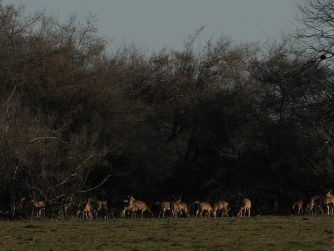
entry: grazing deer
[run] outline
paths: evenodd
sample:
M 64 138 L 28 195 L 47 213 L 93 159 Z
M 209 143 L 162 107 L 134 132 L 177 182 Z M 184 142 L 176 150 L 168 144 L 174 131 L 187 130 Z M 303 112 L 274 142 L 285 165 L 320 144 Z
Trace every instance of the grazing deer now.
M 130 211 L 133 218 L 133 216 L 135 216 L 137 212 L 140 212 L 141 214 L 141 219 L 145 212 L 149 212 L 152 216 L 153 214 L 152 212 L 146 203 L 142 201 L 135 200 L 135 198 L 129 195 L 128 204 L 123 210 L 125 216 L 126 211 Z
M 162 217 L 162 218 L 166 217 L 166 212 L 168 211 L 170 215 L 171 213 L 171 207 L 170 202 L 166 201 L 161 201 L 163 202 L 156 202 L 155 205 L 159 207 L 159 212 L 158 216 L 159 218 Z
M 65 204 L 61 204 L 59 210 L 59 214 L 60 218 L 62 216 L 64 218 L 68 218 L 68 211 L 71 205 L 69 204 L 71 203 L 63 203 Z
M 330 192 L 328 192 L 323 198 L 323 203 L 327 208 L 327 214 L 329 215 L 333 215 L 334 213 L 334 197 L 332 193 Z
M 299 215 L 303 213 L 303 211 L 304 201 L 300 199 L 295 201 L 294 201 L 292 205 L 292 208 L 293 212 L 297 212 L 297 215 Z
M 316 195 L 314 196 L 312 196 L 309 200 L 307 204 L 305 209 L 305 213 L 307 213 L 311 215 L 316 215 L 317 213 L 316 207 L 321 204 L 320 203 L 320 202 L 323 197 L 324 196 Z
M 36 217 L 38 218 L 42 218 L 43 215 L 42 214 L 43 211 L 45 210 L 46 204 L 44 200 L 34 200 L 32 201 L 34 206 L 36 210 Z
M 228 213 L 230 209 L 229 207 L 229 203 L 226 201 L 221 200 L 219 201 L 214 204 L 213 211 L 213 215 L 216 219 L 217 213 L 219 211 L 223 212 L 222 213 L 222 218 L 224 215 L 228 217 L 229 215 Z
M 107 201 L 103 201 L 99 200 L 95 203 L 97 204 L 96 217 L 98 217 L 100 213 L 103 213 L 104 215 L 105 220 L 107 218 L 108 210 L 109 212 L 108 205 Z
M 252 216 L 251 215 L 251 204 L 252 206 L 250 199 L 246 198 L 242 200 L 242 203 L 239 210 L 237 215 L 238 217 L 241 216 L 246 216 L 247 212 L 248 213 L 248 217 Z
M 213 209 L 210 203 L 208 202 L 201 202 L 197 201 L 193 203 L 197 206 L 196 215 L 196 219 L 198 216 L 202 217 L 203 215 L 203 213 L 207 213 L 209 217 L 210 216 L 211 216 L 212 213 L 213 215 Z
M 175 218 L 180 214 L 181 217 L 183 213 L 188 219 L 190 217 L 189 213 L 189 209 L 187 204 L 185 202 L 181 201 L 181 198 L 177 199 L 179 200 L 174 200 L 172 204 L 172 214 Z

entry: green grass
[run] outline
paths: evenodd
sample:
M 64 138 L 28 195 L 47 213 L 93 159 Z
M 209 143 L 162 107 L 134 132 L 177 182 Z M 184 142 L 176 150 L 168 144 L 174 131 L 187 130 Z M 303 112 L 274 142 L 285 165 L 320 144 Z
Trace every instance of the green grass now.
M 117 219 L 105 221 L 76 221 L 72 220 L 66 221 L 32 221 L 0 222 L 0 250 L 134 250 L 235 250 L 334 250 L 334 217 L 323 216 L 319 217 L 273 217 L 265 216 L 248 218 L 198 219 Z

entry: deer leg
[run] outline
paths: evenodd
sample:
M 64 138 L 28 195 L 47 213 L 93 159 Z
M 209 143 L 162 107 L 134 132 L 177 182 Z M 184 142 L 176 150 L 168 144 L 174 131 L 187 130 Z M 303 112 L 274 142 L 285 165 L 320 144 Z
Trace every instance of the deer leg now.
M 68 218 L 68 208 L 66 208 L 65 211 L 65 217 Z
M 38 210 L 38 218 L 42 218 L 42 209 L 40 207 Z
M 243 216 L 243 209 L 240 209 L 239 213 L 238 211 L 238 216 L 241 217 Z
M 80 210 L 78 210 L 76 214 L 76 217 L 77 219 L 80 213 Z
M 196 218 L 198 218 L 199 210 L 197 210 L 196 213 Z
M 122 210 L 121 214 L 121 218 L 125 218 L 126 214 L 126 210 L 124 210 L 126 209 Z

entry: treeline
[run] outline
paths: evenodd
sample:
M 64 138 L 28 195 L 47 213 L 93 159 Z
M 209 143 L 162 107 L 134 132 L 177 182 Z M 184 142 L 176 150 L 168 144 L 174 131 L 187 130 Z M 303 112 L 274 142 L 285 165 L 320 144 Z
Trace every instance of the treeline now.
M 197 33 L 186 42 L 183 50 L 164 49 L 147 55 L 132 45 L 106 49 L 108 44 L 97 35 L 94 19 L 89 17 L 83 25 L 74 18 L 63 24 L 41 13 L 26 17 L 22 8 L 0 4 L 0 181 L 2 210 L 12 208 L 21 197 L 62 201 L 93 196 L 110 200 L 122 198 L 129 194 L 139 198 L 153 199 L 182 195 L 187 198 L 214 199 L 236 195 L 251 196 L 263 201 L 288 195 L 295 196 L 309 195 L 333 187 L 334 176 L 333 159 L 334 85 L 332 67 L 316 55 L 307 53 L 294 38 L 289 38 L 271 45 L 239 44 L 225 38 L 208 42 L 199 49 L 195 44 Z

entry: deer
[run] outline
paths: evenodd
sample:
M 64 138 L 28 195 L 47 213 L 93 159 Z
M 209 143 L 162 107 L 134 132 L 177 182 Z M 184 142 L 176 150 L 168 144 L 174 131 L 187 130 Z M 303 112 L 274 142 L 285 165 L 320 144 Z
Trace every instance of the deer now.
M 123 208 L 121 212 L 121 218 L 126 218 L 127 215 L 132 218 L 135 217 L 136 217 L 136 212 L 138 211 L 138 207 L 137 209 L 136 205 L 130 204 L 130 199 L 125 199 L 127 200 L 123 200 Z M 127 197 L 130 198 L 130 197 L 131 196 Z
M 60 205 L 59 212 L 59 217 L 69 218 L 68 217 L 68 211 L 71 206 L 70 203 L 64 203 Z
M 27 206 L 30 202 L 26 203 L 25 204 L 26 199 L 25 197 L 21 197 L 19 201 L 15 202 L 11 212 L 13 217 L 17 218 L 21 218 L 27 215 L 25 210 Z
M 21 197 L 19 201 L 15 202 L 14 207 L 13 205 L 12 212 L 13 216 L 16 215 L 14 216 L 22 215 L 23 212 L 25 208 L 26 204 L 24 206 L 24 204 L 26 200 L 26 198 L 25 197 Z M 29 205 L 29 202 L 28 203 Z
M 153 214 L 149 207 L 146 203 L 142 201 L 136 200 L 135 199 L 133 196 L 129 196 L 128 201 L 128 205 L 123 209 L 122 214 L 123 215 L 125 216 L 126 211 L 130 211 L 133 218 L 134 215 L 135 217 L 136 212 L 140 212 L 141 214 L 141 218 L 142 218 L 144 213 L 147 212 L 149 212 L 152 216 Z
M 179 213 L 182 217 L 183 212 L 185 216 L 185 217 L 189 218 L 190 217 L 189 213 L 189 209 L 187 204 L 185 202 L 181 201 L 181 198 L 178 199 L 173 201 L 172 206 L 172 213 L 173 217 L 177 218 L 177 217 Z
M 303 213 L 303 211 L 304 201 L 301 199 L 293 201 L 292 208 L 293 211 L 298 213 L 296 214 L 299 215 Z
M 16 208 L 17 211 L 22 211 L 24 208 L 23 204 L 26 200 L 26 198 L 25 197 L 21 197 L 19 202 Z
M 123 204 L 123 208 L 121 212 L 121 218 L 126 218 L 126 214 L 128 213 L 129 215 L 131 212 L 131 207 L 129 205 L 129 200 L 123 200 L 124 206 Z M 131 216 L 132 218 L 132 213 Z
M 106 220 L 108 212 L 109 208 L 108 210 L 108 205 L 107 201 L 98 200 L 96 203 L 97 207 L 96 212 L 96 216 L 100 215 L 98 214 L 100 213 L 104 213 L 104 217 Z
M 197 206 L 196 215 L 196 219 L 198 216 L 203 217 L 203 213 L 204 213 L 206 212 L 210 217 L 212 213 L 213 215 L 213 209 L 210 203 L 208 202 L 204 202 L 206 201 L 202 202 L 196 201 L 193 203 Z
M 36 217 L 38 218 L 42 218 L 43 214 L 42 216 L 42 212 L 45 210 L 46 204 L 47 203 L 43 200 L 32 200 L 33 205 L 36 210 Z
M 166 212 L 168 211 L 170 215 L 171 211 L 171 203 L 168 201 L 163 201 L 161 202 L 156 202 L 155 205 L 159 207 L 159 212 L 158 216 L 159 218 L 162 217 L 162 218 L 166 217 Z
M 251 215 L 251 208 L 252 204 L 250 199 L 246 198 L 245 197 L 242 201 L 242 203 L 240 207 L 237 215 L 238 217 L 242 216 L 246 216 L 247 213 L 249 218 Z
M 223 212 L 222 213 L 222 218 L 224 215 L 228 217 L 229 215 L 228 213 L 230 209 L 229 207 L 229 203 L 228 202 L 223 200 L 220 200 L 214 204 L 213 211 L 213 215 L 216 219 L 217 213 L 219 211 Z
M 327 208 L 327 214 L 329 215 L 333 215 L 334 213 L 334 197 L 332 193 L 331 192 L 331 191 L 327 193 L 326 194 L 323 198 L 323 203 Z
M 84 218 L 92 220 L 93 218 L 94 207 L 91 199 L 88 199 L 86 204 L 85 205 L 83 210 L 83 214 Z M 78 211 L 77 216 L 79 212 L 80 211 Z
M 316 215 L 317 211 L 316 208 L 318 203 L 319 206 L 320 204 L 320 202 L 323 197 L 324 196 L 319 195 L 315 195 L 311 197 L 308 202 L 305 209 L 305 213 L 309 213 L 311 215 Z
M 86 204 L 83 202 L 79 202 L 77 203 L 78 207 L 76 214 L 76 219 L 80 218 L 84 219 L 85 217 L 84 213 L 84 209 Z

